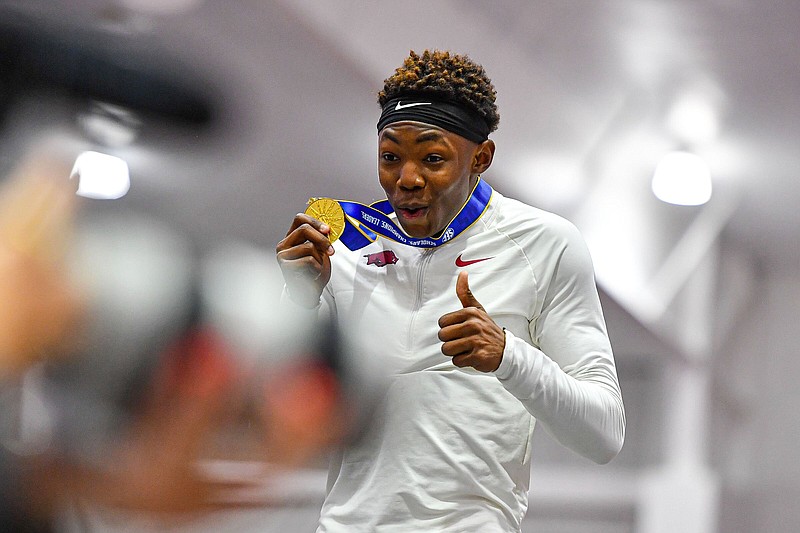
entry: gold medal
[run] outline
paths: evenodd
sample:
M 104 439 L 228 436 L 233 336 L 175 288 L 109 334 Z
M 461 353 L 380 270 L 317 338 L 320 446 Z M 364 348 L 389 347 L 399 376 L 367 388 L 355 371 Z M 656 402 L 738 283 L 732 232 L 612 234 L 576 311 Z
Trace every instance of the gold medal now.
M 340 237 L 344 230 L 345 224 L 345 217 L 343 209 L 338 202 L 329 198 L 311 198 L 304 213 L 326 224 L 330 227 L 330 232 L 328 236 L 331 243 L 335 242 Z

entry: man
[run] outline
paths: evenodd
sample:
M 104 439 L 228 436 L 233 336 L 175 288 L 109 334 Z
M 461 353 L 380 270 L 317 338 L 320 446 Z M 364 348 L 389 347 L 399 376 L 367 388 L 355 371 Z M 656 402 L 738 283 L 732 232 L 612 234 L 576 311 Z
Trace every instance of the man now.
M 361 242 L 329 243 L 330 225 L 300 213 L 276 250 L 286 283 L 287 300 L 308 308 L 331 312 L 345 328 L 363 327 L 365 317 L 378 317 L 385 327 L 369 334 L 376 353 L 388 358 L 395 369 L 380 422 L 355 447 L 343 451 L 333 464 L 318 531 L 518 531 L 527 508 L 531 436 L 537 419 L 560 443 L 601 464 L 610 461 L 622 447 L 625 423 L 623 404 L 588 252 L 575 227 L 557 216 L 502 196 L 479 177 L 492 163 L 496 145 L 487 137 L 499 124 L 494 88 L 482 67 L 465 56 L 426 50 L 421 56 L 412 52 L 379 93 L 379 179 L 389 202 L 377 206 L 345 210 L 360 223 Z

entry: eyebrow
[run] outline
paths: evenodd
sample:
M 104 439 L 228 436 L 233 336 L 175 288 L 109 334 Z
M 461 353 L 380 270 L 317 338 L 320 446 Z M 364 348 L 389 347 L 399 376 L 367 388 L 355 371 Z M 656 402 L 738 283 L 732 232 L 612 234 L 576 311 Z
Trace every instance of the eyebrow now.
M 400 144 L 398 139 L 389 133 L 384 131 L 383 136 L 396 144 Z

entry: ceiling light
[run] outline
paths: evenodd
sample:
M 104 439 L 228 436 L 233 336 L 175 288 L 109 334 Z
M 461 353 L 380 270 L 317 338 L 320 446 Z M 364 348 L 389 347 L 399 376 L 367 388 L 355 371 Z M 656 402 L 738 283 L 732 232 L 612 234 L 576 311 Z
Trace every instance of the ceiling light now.
M 652 181 L 652 189 L 657 198 L 668 203 L 680 205 L 700 205 L 705 203 L 710 199 L 712 191 L 712 185 L 709 167 L 705 160 L 697 155 L 686 151 L 673 151 L 663 156 L 655 170 Z
M 125 195 L 130 187 L 128 164 L 121 158 L 93 151 L 88 151 L 80 154 L 77 158 L 71 173 L 70 179 L 77 179 L 78 183 L 76 194 L 83 197 L 95 199 L 118 199 Z

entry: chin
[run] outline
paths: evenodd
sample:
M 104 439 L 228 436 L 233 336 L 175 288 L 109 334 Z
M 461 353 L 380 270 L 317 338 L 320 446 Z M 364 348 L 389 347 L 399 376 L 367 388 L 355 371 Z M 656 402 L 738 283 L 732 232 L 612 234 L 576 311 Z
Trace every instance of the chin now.
M 411 237 L 416 238 L 427 238 L 434 234 L 428 230 L 430 229 L 425 227 L 421 227 L 418 225 L 411 225 L 409 226 L 400 224 L 401 227 L 405 233 Z

